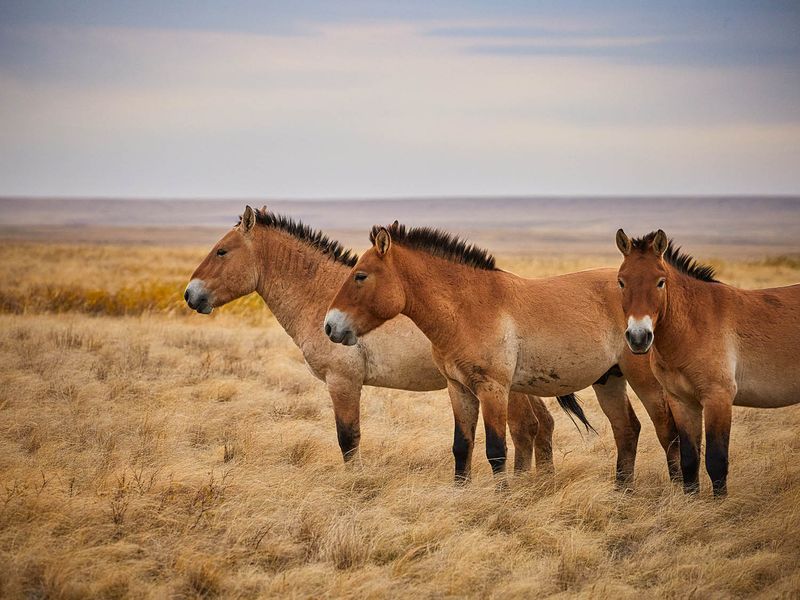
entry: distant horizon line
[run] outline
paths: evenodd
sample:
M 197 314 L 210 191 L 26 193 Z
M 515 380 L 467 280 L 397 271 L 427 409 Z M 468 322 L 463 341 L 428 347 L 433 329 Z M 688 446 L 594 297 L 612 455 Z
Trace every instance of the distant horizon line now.
M 640 199 L 644 200 L 665 199 L 752 199 L 756 198 L 771 199 L 800 199 L 800 191 L 793 193 L 728 193 L 638 194 L 615 194 L 611 193 L 583 194 L 499 194 L 495 195 L 483 194 L 471 195 L 465 194 L 427 195 L 347 196 L 317 197 L 211 196 L 194 197 L 190 196 L 147 196 L 81 195 L 44 195 L 0 194 L 0 201 L 15 200 L 24 200 L 39 201 L 46 200 L 79 201 L 162 202 L 214 202 L 229 201 L 258 203 L 263 202 L 365 202 L 453 200 L 515 200 L 538 199 Z

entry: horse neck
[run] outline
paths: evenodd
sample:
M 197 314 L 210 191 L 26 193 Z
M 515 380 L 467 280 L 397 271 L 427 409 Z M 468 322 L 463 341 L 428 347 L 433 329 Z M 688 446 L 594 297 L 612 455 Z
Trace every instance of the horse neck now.
M 672 349 L 680 353 L 685 351 L 685 345 L 684 341 L 688 332 L 700 321 L 695 313 L 701 309 L 701 305 L 696 301 L 698 297 L 709 291 L 703 288 L 710 284 L 700 281 L 682 273 L 668 264 L 668 272 L 667 302 L 659 317 L 658 334 L 657 334 L 659 353 L 669 353 Z
M 262 232 L 257 253 L 260 269 L 257 291 L 277 320 L 298 346 L 317 330 L 321 331 L 324 314 L 349 268 L 282 231 L 267 229 Z
M 494 273 L 432 256 L 424 252 L 416 251 L 396 245 L 395 264 L 404 288 L 406 303 L 402 312 L 412 320 L 431 342 L 434 347 L 448 345 L 461 327 L 456 315 L 462 314 L 468 303 L 481 300 L 485 283 L 481 278 L 490 277 Z M 469 290 L 468 295 L 463 290 Z

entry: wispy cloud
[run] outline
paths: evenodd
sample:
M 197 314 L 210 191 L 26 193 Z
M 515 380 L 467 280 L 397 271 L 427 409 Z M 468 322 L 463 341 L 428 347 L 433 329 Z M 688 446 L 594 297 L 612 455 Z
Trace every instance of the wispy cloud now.
M 643 34 L 639 28 L 625 23 L 612 23 L 600 26 L 580 21 L 569 21 L 547 26 L 540 25 L 530 26 L 495 24 L 441 27 L 426 31 L 427 35 L 461 40 L 464 52 L 510 56 L 552 56 L 581 57 L 615 61 L 669 65 L 795 66 L 800 64 L 800 13 L 792 26 L 766 27 L 757 21 L 749 23 L 750 27 L 725 22 L 715 27 L 709 27 L 676 23 L 674 19 L 665 21 L 660 27 L 650 25 Z
M 0 193 L 215 196 L 373 196 L 405 194 L 775 192 L 800 192 L 800 83 L 797 70 L 785 56 L 755 63 L 724 49 L 732 41 L 714 32 L 673 31 L 674 26 L 635 26 L 618 16 L 549 15 L 511 20 L 499 14 L 468 18 L 443 16 L 302 18 L 295 13 L 282 16 L 272 28 L 242 27 L 231 18 L 214 31 L 197 15 L 192 27 L 155 26 L 119 18 L 117 23 L 21 22 L 0 27 Z M 697 59 L 697 48 L 717 47 L 725 60 Z M 763 49 L 764 24 L 752 43 Z M 781 32 L 774 44 L 790 44 Z

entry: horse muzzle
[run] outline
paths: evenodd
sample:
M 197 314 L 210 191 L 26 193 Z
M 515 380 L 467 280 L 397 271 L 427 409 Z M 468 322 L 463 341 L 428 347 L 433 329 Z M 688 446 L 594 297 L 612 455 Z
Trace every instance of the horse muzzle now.
M 625 333 L 625 339 L 631 351 L 635 354 L 646 354 L 650 349 L 654 339 L 654 334 L 652 330 L 640 329 L 628 329 Z
M 636 318 L 629 316 L 627 322 L 627 329 L 625 333 L 625 339 L 631 351 L 635 354 L 644 354 L 648 352 L 652 345 L 654 340 L 654 324 L 651 316 L 645 315 L 644 317 Z
M 202 314 L 211 314 L 213 307 L 211 297 L 204 284 L 201 280 L 193 279 L 188 285 L 184 294 L 184 298 L 190 308 Z
M 357 344 L 357 337 L 347 315 L 338 309 L 330 309 L 326 315 L 324 322 L 324 332 L 333 343 L 340 343 L 347 346 L 351 346 Z

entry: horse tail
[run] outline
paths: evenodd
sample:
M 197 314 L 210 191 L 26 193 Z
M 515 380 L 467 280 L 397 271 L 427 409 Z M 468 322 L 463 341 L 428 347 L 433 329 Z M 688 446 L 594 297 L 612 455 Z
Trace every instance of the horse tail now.
M 573 393 L 566 395 L 557 397 L 558 403 L 579 430 L 580 430 L 576 418 L 585 426 L 586 430 L 597 434 L 597 432 L 588 420 L 581 406 L 578 398 L 575 393 Z

